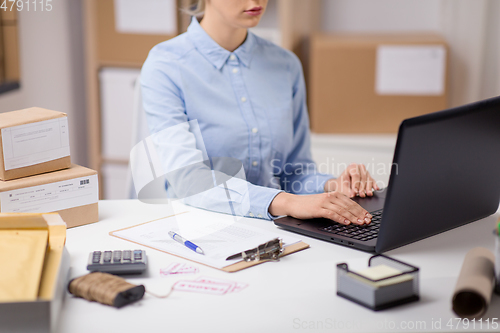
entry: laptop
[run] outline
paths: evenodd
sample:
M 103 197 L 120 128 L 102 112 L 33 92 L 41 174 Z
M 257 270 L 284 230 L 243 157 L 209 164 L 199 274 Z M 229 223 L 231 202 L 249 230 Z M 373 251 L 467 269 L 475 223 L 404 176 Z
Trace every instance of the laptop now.
M 303 220 L 287 217 L 276 219 L 275 224 L 281 228 L 357 249 L 372 252 L 381 253 L 437 234 L 485 217 L 497 212 L 500 200 L 500 96 L 466 105 L 404 120 L 400 126 L 388 186 L 380 191 L 376 191 L 373 197 L 353 199 L 374 216 L 371 224 L 363 226 L 351 225 L 346 226 L 327 219 L 313 219 Z

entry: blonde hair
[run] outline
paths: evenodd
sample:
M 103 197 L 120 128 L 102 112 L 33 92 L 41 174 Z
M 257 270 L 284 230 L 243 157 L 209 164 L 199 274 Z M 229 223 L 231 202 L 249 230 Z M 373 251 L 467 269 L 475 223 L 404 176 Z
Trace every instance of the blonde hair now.
M 191 0 L 189 5 L 188 6 L 188 7 L 182 9 L 182 11 L 190 15 L 197 17 L 203 15 L 205 8 L 205 0 Z

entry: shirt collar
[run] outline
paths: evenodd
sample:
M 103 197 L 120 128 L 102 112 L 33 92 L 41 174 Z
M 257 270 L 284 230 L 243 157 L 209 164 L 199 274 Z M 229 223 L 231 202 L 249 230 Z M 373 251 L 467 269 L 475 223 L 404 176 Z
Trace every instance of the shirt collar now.
M 203 55 L 219 70 L 224 66 L 231 54 L 231 52 L 223 48 L 214 41 L 205 31 L 200 25 L 197 19 L 193 17 L 187 31 L 189 37 L 199 52 Z M 249 67 L 252 56 L 252 52 L 256 42 L 254 34 L 248 31 L 247 36 L 243 44 L 241 45 L 233 52 L 246 67 Z

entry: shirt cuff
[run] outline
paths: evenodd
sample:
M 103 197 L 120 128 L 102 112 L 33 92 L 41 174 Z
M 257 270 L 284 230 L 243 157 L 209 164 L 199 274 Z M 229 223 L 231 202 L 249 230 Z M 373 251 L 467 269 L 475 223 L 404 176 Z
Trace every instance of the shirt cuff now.
M 273 220 L 279 217 L 278 216 L 274 216 L 269 213 L 269 207 L 272 201 L 273 201 L 277 194 L 278 194 L 284 191 L 277 189 L 251 185 L 252 189 L 249 189 L 250 199 L 250 208 L 248 212 L 244 217 L 260 218 L 262 219 Z
M 317 179 L 317 182 L 316 182 L 318 185 L 317 190 L 316 188 L 317 193 L 324 193 L 325 191 L 325 185 L 328 180 L 336 178 L 331 175 L 327 174 L 318 174 L 316 175 Z

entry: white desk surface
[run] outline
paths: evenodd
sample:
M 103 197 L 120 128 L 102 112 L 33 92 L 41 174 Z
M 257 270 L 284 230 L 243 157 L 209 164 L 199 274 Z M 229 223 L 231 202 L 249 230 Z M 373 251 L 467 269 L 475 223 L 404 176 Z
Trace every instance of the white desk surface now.
M 372 332 L 430 331 L 434 332 L 455 331 L 458 321 L 451 309 L 451 298 L 465 254 L 473 247 L 480 246 L 493 250 L 494 244 L 493 229 L 499 213 L 487 218 L 427 239 L 391 251 L 385 254 L 420 267 L 420 301 L 378 312 L 373 312 L 336 295 L 336 263 L 347 262 L 351 268 L 366 266 L 370 254 L 300 235 L 302 240 L 310 244 L 310 248 L 283 258 L 277 263 L 269 262 L 234 273 L 228 273 L 198 264 L 192 264 L 200 269 L 197 275 L 184 275 L 181 279 L 196 279 L 199 275 L 247 283 L 248 287 L 242 291 L 221 296 L 175 291 L 168 298 L 160 299 L 147 294 L 139 302 L 117 309 L 67 295 L 61 314 L 58 331 L 66 333 L 91 332 L 218 332 Z M 110 236 L 108 232 L 170 215 L 172 211 L 172 206 L 148 205 L 135 200 L 99 201 L 100 221 L 94 224 L 68 229 L 66 246 L 71 256 L 72 278 L 86 274 L 86 265 L 89 253 L 96 250 L 137 249 L 138 245 Z M 160 277 L 159 270 L 174 262 L 189 262 L 172 255 L 146 248 L 149 262 L 148 278 L 135 281 L 159 288 L 164 285 L 166 291 L 176 277 Z M 500 297 L 494 294 L 488 312 L 483 318 L 483 331 L 493 331 L 491 323 L 492 319 L 500 317 Z M 284 234 L 288 232 L 279 229 L 270 221 L 243 218 L 243 222 L 265 229 L 277 230 Z M 174 205 L 176 213 L 192 209 L 186 206 Z M 467 326 L 461 321 L 458 330 L 464 330 Z M 479 322 L 475 322 L 475 331 L 480 331 Z M 467 330 L 474 331 L 471 322 Z M 453 329 L 447 326 L 452 319 Z

